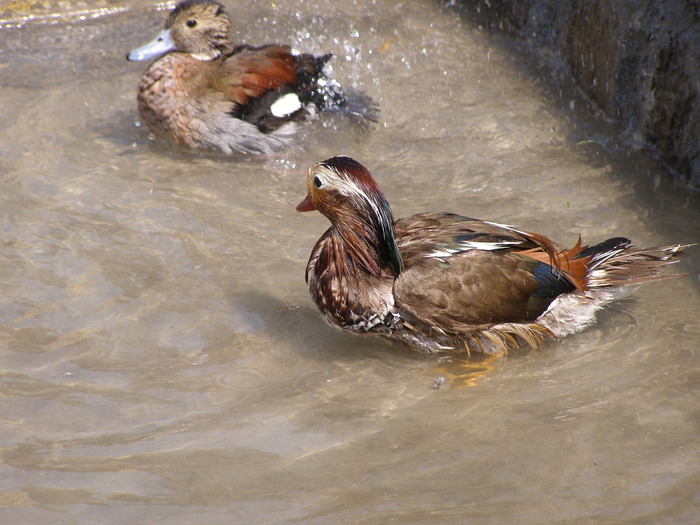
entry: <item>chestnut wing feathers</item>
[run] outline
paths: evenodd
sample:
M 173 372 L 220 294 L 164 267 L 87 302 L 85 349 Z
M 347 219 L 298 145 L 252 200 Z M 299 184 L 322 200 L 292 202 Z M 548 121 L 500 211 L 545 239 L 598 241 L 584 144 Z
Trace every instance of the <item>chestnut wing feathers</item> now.
M 270 90 L 275 90 L 286 84 L 293 85 L 296 81 L 294 58 L 291 54 L 289 46 L 277 45 L 270 45 L 257 48 L 245 45 L 237 47 L 228 55 L 221 60 L 221 66 L 224 70 L 222 75 L 217 78 L 217 88 L 224 93 L 227 99 L 241 105 L 248 103 L 251 98 L 256 98 Z

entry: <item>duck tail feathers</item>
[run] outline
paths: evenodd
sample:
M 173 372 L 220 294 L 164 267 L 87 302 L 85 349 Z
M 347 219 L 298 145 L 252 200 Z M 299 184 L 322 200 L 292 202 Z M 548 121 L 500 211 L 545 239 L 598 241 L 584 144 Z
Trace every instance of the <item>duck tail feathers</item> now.
M 342 99 L 339 103 L 329 106 L 329 110 L 353 117 L 360 123 L 377 122 L 379 115 L 379 108 L 376 102 L 370 96 L 363 92 L 353 88 L 348 88 L 344 90 Z
M 591 257 L 588 267 L 587 278 L 588 289 L 596 289 L 637 285 L 647 282 L 661 280 L 678 276 L 682 274 L 661 274 L 662 270 L 669 265 L 679 262 L 685 248 L 692 244 L 680 244 L 669 246 L 645 248 L 634 248 L 628 239 L 620 238 L 613 238 L 591 247 L 578 254 L 577 257 Z

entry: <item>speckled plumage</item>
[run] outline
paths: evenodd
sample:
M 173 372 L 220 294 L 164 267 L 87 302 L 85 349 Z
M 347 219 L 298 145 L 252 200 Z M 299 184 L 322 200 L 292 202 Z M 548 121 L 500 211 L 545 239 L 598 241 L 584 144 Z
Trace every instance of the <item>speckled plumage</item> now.
M 256 47 L 246 45 L 232 46 L 227 40 L 230 27 L 229 17 L 221 5 L 211 0 L 187 0 L 177 5 L 168 17 L 164 31 L 153 41 L 129 53 L 127 59 L 142 60 L 159 56 L 143 75 L 138 91 L 138 106 L 141 117 L 157 138 L 167 139 L 178 145 L 191 148 L 218 149 L 224 152 L 270 153 L 288 144 L 298 122 L 312 117 L 321 109 L 344 106 L 346 99 L 339 85 L 324 75 L 323 68 L 332 55 L 317 57 L 307 54 L 295 55 L 286 45 L 271 45 Z M 286 105 L 274 104 L 287 94 Z M 367 118 L 373 119 L 372 109 L 368 107 Z
M 368 170 L 349 157 L 340 156 L 318 163 L 308 171 L 308 196 L 296 207 L 300 211 L 318 210 L 331 221 L 331 226 L 313 248 L 305 275 L 312 298 L 331 325 L 359 333 L 377 334 L 403 342 L 423 352 L 471 350 L 491 353 L 519 347 L 523 342 L 535 346 L 548 337 L 560 337 L 580 330 L 593 322 L 595 311 L 618 296 L 623 288 L 667 277 L 658 273 L 664 266 L 676 262 L 686 244 L 636 250 L 626 238 L 613 238 L 587 249 L 579 243 L 565 251 L 545 237 L 506 226 L 447 213 L 420 214 L 394 221 L 387 201 Z

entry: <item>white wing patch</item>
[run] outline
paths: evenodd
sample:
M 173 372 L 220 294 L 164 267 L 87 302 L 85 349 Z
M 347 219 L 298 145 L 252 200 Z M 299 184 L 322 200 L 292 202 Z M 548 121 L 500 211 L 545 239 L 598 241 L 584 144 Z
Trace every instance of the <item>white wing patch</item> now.
M 336 189 L 343 195 L 352 201 L 366 202 L 372 210 L 373 214 L 377 217 L 384 217 L 374 200 L 367 197 L 364 192 L 353 179 L 349 178 L 341 171 L 334 169 L 330 169 L 336 176 L 333 183 Z M 328 170 L 325 166 L 321 166 L 320 171 Z
M 520 241 L 483 242 L 476 241 L 462 241 L 457 247 L 451 248 L 444 247 L 429 253 L 425 256 L 442 260 L 445 258 L 449 258 L 455 254 L 472 250 L 491 251 L 508 248 L 510 246 L 521 244 Z
M 477 250 L 490 251 L 498 250 L 506 248 L 510 246 L 522 244 L 520 241 L 512 241 L 490 242 L 468 241 L 464 241 L 466 242 L 460 243 L 460 246 L 464 247 L 468 250 L 475 249 Z
M 280 98 L 271 105 L 270 110 L 275 117 L 281 118 L 289 115 L 302 108 L 301 102 L 295 93 L 288 93 Z

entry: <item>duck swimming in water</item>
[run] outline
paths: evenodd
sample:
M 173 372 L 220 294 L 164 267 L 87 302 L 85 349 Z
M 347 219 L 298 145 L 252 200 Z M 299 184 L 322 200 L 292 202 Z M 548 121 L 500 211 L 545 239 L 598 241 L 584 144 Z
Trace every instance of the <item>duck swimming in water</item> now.
M 547 337 L 558 338 L 581 330 L 593 322 L 595 311 L 636 285 L 673 276 L 659 273 L 665 266 L 677 262 L 687 244 L 638 249 L 626 238 L 615 237 L 590 247 L 582 246 L 580 240 L 570 249 L 561 249 L 545 236 L 507 226 L 448 213 L 422 213 L 395 221 L 388 203 L 369 170 L 348 156 L 336 156 L 312 166 L 307 173 L 308 196 L 296 207 L 298 211 L 319 210 L 332 224 L 312 249 L 305 277 L 313 300 L 330 325 L 362 334 L 376 334 L 400 341 L 424 352 L 455 351 L 494 353 L 518 348 L 523 342 L 535 347 Z
M 298 122 L 312 118 L 319 110 L 333 109 L 369 120 L 375 120 L 375 108 L 369 97 L 357 93 L 353 100 L 348 99 L 338 83 L 324 74 L 323 67 L 332 55 L 294 54 L 289 46 L 276 44 L 254 47 L 244 44 L 234 46 L 229 43 L 230 18 L 221 4 L 212 0 L 185 0 L 177 5 L 169 14 L 163 31 L 151 42 L 128 53 L 127 60 L 138 61 L 157 58 L 144 74 L 138 89 L 138 105 L 141 118 L 157 138 L 165 138 L 178 145 L 191 148 L 218 149 L 224 152 L 270 153 L 288 144 Z

